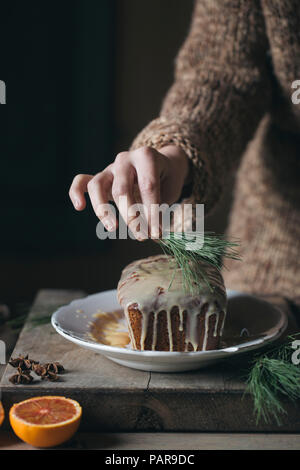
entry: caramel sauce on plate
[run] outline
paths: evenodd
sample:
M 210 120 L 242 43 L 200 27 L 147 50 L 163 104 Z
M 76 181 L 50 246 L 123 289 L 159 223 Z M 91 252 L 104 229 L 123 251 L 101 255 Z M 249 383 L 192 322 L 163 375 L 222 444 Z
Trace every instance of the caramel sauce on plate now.
M 110 312 L 106 312 L 98 311 L 94 316 L 95 320 L 90 323 L 90 329 L 89 336 L 95 341 L 107 345 L 117 347 L 127 347 L 130 342 L 128 331 L 125 323 L 125 319 L 124 314 L 122 309 Z

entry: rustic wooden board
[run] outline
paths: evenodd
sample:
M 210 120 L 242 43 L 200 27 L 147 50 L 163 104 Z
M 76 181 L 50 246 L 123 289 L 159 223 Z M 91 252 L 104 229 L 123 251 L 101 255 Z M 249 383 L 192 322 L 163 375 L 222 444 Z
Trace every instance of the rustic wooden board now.
M 83 406 L 82 430 L 93 431 L 162 431 L 243 432 L 270 431 L 295 432 L 300 431 L 300 411 L 297 405 L 287 404 L 287 414 L 281 427 L 274 423 L 256 425 L 253 415 L 253 404 L 251 398 L 245 394 L 245 383 L 240 379 L 242 369 L 246 367 L 247 361 L 246 357 L 223 363 L 210 369 L 194 372 L 175 374 L 150 373 L 130 369 L 114 363 L 98 354 L 84 349 L 66 340 L 56 333 L 50 324 L 32 328 L 31 322 L 33 317 L 47 315 L 56 310 L 59 306 L 84 295 L 81 291 L 71 291 L 43 290 L 38 295 L 16 345 L 13 356 L 24 353 L 42 362 L 59 360 L 65 367 L 67 371 L 57 383 L 37 380 L 29 386 L 22 385 L 14 386 L 7 380 L 13 372 L 12 366 L 7 366 L 1 384 L 3 402 L 6 410 L 15 402 L 33 396 L 50 394 L 63 395 L 77 399 Z
M 139 433 L 129 432 L 131 433 L 77 433 L 72 440 L 59 447 L 59 449 L 78 450 L 115 450 L 119 451 L 124 450 L 203 450 L 300 450 L 300 434 L 280 434 L 248 433 L 244 434 L 238 433 L 170 433 L 166 432 L 146 433 L 147 432 Z M 21 441 L 13 433 L 5 432 L 0 432 L 0 450 L 37 450 L 37 449 Z

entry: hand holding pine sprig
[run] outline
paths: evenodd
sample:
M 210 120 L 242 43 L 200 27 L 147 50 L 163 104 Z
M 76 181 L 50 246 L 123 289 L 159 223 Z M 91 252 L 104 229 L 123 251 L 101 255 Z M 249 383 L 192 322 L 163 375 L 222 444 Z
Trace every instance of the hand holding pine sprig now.
M 199 277 L 212 289 L 209 283 L 208 277 L 202 264 L 203 262 L 208 264 L 220 271 L 222 269 L 224 258 L 239 260 L 241 259 L 236 248 L 240 245 L 237 241 L 230 241 L 226 239 L 224 235 L 218 235 L 212 232 L 199 233 L 195 232 L 169 232 L 167 238 L 162 238 L 157 240 L 164 252 L 174 257 L 175 261 L 182 271 L 184 289 L 191 294 L 196 293 L 199 282 Z

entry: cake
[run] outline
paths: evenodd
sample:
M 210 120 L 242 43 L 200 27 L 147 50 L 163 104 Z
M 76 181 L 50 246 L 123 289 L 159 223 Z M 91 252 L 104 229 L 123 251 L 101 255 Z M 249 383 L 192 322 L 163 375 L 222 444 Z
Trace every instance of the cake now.
M 169 351 L 204 351 L 218 348 L 224 325 L 227 301 L 223 279 L 219 271 L 208 264 L 202 263 L 206 273 L 209 283 L 205 283 L 201 277 L 197 286 L 197 293 L 189 294 L 184 289 L 181 269 L 176 264 L 174 259 L 167 255 L 157 255 L 132 262 L 123 271 L 118 286 L 118 300 L 124 311 L 127 321 L 132 348 L 138 350 Z

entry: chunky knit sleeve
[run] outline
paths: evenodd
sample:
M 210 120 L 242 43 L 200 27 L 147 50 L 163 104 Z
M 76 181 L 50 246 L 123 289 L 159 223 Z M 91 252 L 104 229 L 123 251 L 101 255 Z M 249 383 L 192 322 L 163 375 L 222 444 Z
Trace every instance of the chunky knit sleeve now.
M 155 119 L 137 136 L 132 145 L 132 149 L 147 145 L 157 149 L 170 144 L 178 145 L 185 151 L 192 163 L 193 188 L 192 201 L 205 204 L 205 213 L 209 212 L 219 199 L 228 174 L 236 165 L 248 142 L 252 137 L 259 122 L 269 105 L 271 90 L 267 62 L 267 51 L 268 45 L 265 33 L 264 21 L 258 0 L 196 0 L 192 22 L 188 36 L 176 58 L 174 83 L 165 97 L 159 117 Z

